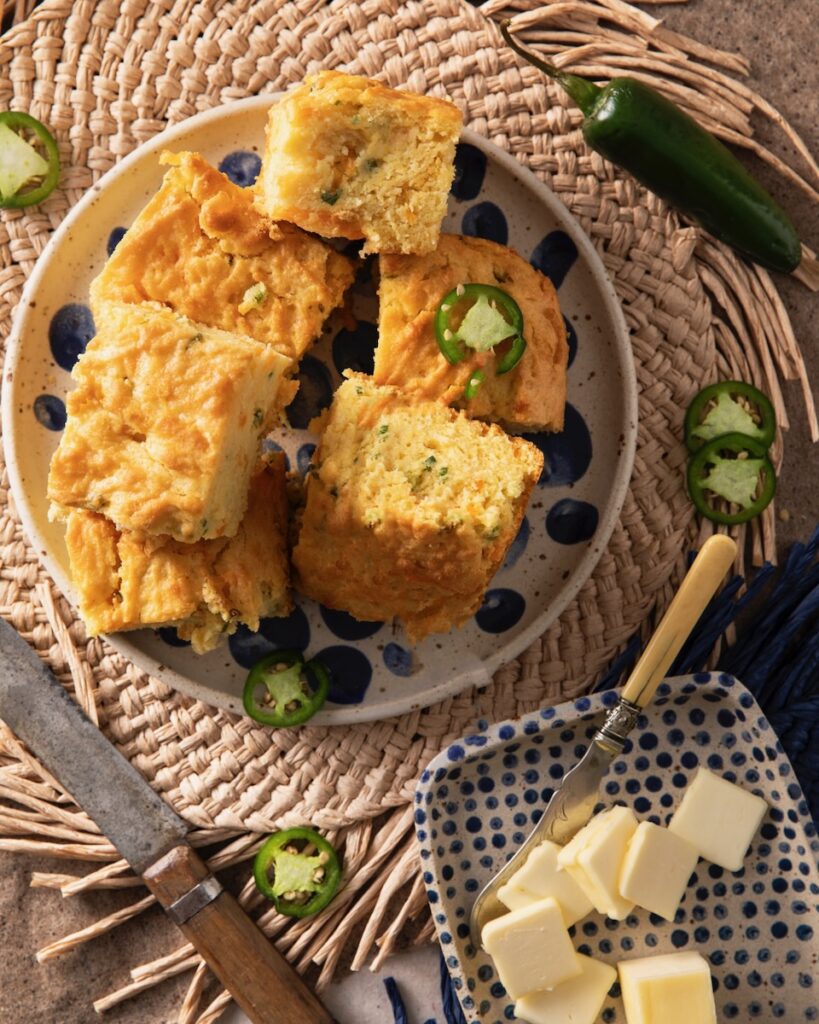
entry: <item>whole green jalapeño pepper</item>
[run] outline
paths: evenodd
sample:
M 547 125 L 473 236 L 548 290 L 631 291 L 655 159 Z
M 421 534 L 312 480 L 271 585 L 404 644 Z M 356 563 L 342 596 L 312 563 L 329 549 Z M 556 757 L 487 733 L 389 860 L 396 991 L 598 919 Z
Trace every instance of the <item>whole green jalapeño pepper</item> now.
M 629 77 L 615 78 L 603 87 L 561 70 L 529 52 L 515 40 L 505 21 L 500 27 L 507 44 L 524 59 L 560 83 L 586 116 L 581 129 L 589 146 L 615 164 L 627 170 L 646 187 L 700 224 L 710 233 L 760 265 L 788 274 L 801 263 L 801 245 L 796 230 L 787 215 L 730 151 L 720 141 L 655 89 Z
M 260 848 L 254 860 L 254 880 L 259 891 L 274 903 L 278 912 L 293 917 L 302 918 L 314 915 L 327 906 L 338 890 L 341 877 L 341 869 L 335 849 L 321 836 L 313 830 L 305 827 L 295 827 L 273 834 Z
M 269 726 L 284 728 L 292 727 L 307 722 L 323 705 L 329 692 L 330 682 L 327 670 L 315 660 L 305 663 L 299 651 L 277 651 L 258 662 L 250 671 L 243 692 L 243 703 L 245 711 L 252 719 Z

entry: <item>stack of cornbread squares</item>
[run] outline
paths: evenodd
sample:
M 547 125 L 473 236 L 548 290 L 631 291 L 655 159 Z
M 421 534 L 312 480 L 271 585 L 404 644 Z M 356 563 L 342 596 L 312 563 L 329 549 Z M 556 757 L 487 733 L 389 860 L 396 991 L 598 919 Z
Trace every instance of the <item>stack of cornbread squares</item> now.
M 211 649 L 241 623 L 256 631 L 262 618 L 290 614 L 292 602 L 285 458 L 279 453 L 262 456 L 262 439 L 280 422 L 297 389 L 298 363 L 354 280 L 355 265 L 325 239 L 364 239 L 363 252 L 380 254 L 380 318 L 374 377 L 350 374 L 315 427 L 321 437 L 295 519 L 298 529 L 292 555 L 293 583 L 302 594 L 361 619 L 400 618 L 412 640 L 462 624 L 476 611 L 521 522 L 543 460 L 538 448 L 505 430 L 562 430 L 568 344 L 552 284 L 512 250 L 485 240 L 440 234 L 462 115 L 446 101 L 395 91 L 363 78 L 322 71 L 271 106 L 262 169 L 255 188 L 240 189 L 195 153 L 162 154 L 168 170 L 160 189 L 127 232 L 90 289 L 97 333 L 75 366 L 66 428 L 51 465 L 48 490 L 53 516 L 66 522 L 66 540 L 81 613 L 90 634 L 170 625 L 200 653 Z M 501 285 L 516 301 L 525 319 L 526 352 L 512 373 L 486 374 L 487 384 L 468 402 L 463 388 L 477 368 L 491 369 L 494 352 L 476 352 L 454 367 L 442 357 L 433 328 L 434 312 L 446 292 L 466 282 Z

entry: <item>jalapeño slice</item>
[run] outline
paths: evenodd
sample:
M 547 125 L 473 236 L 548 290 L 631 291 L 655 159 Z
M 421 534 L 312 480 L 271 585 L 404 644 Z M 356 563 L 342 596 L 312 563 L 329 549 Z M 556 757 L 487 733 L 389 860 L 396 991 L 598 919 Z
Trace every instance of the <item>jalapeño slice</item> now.
M 333 846 L 311 828 L 295 827 L 274 834 L 267 839 L 256 855 L 253 869 L 256 886 L 263 895 L 274 903 L 278 912 L 292 917 L 303 918 L 316 914 L 330 902 L 339 888 L 341 872 L 338 858 Z
M 52 193 L 58 182 L 60 171 L 60 161 L 57 143 L 53 135 L 40 121 L 23 112 L 6 111 L 0 113 L 0 208 L 14 209 L 28 207 L 41 202 Z M 44 156 L 26 139 L 26 135 L 33 136 L 43 149 Z
M 721 381 L 707 387 L 698 393 L 687 410 L 685 421 L 685 440 L 690 452 L 695 452 L 704 444 L 722 435 L 741 433 L 767 448 L 773 443 L 776 427 L 776 418 L 773 406 L 767 396 L 754 386 L 742 381 Z
M 522 311 L 511 295 L 492 285 L 471 283 L 460 284 L 445 295 L 438 306 L 434 321 L 435 336 L 441 353 L 450 364 L 455 365 L 465 359 L 468 348 L 478 352 L 487 352 L 511 338 L 511 346 L 499 359 L 496 365 L 496 374 L 506 373 L 518 363 L 527 346 L 523 335 L 524 325 Z M 454 315 L 456 310 L 464 312 L 456 328 Z
M 302 654 L 297 651 L 277 651 L 258 662 L 250 671 L 243 692 L 243 702 L 246 713 L 256 721 L 269 726 L 286 728 L 302 724 L 313 716 L 323 705 L 328 695 L 330 682 L 327 670 L 315 659 L 305 663 Z
M 696 508 L 706 518 L 723 525 L 736 525 L 749 521 L 761 513 L 773 499 L 776 489 L 776 473 L 768 456 L 766 446 L 743 434 L 733 433 L 720 436 L 706 443 L 694 453 L 689 462 L 687 478 L 689 493 Z M 737 507 L 738 511 L 722 510 L 715 502 L 721 498 Z

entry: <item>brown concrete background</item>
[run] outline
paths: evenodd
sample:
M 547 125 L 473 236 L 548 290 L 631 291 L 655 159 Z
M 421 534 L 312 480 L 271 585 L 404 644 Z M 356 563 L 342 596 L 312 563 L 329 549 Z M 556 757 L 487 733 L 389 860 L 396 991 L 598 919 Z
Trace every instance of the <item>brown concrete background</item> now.
M 52 891 L 28 888 L 31 871 L 83 871 L 82 865 L 18 855 L 0 854 L 0 1024 L 86 1024 L 97 1019 L 91 1007 L 92 1000 L 128 982 L 127 968 L 173 949 L 179 940 L 171 924 L 156 909 L 61 958 L 41 966 L 34 961 L 34 950 L 131 902 L 139 890 L 92 894 L 65 900 Z M 668 26 L 717 46 L 745 54 L 752 62 L 751 84 L 780 109 L 815 150 L 819 134 L 819 0 L 691 0 L 687 5 L 667 4 L 648 8 L 654 14 L 665 18 Z M 797 387 L 789 386 L 786 394 L 793 425 L 786 437 L 785 464 L 780 481 L 779 507 L 790 514 L 789 522 L 778 524 L 781 547 L 807 535 L 819 518 L 819 449 L 810 445 Z M 190 976 L 170 981 L 105 1015 L 107 1024 L 172 1024 Z M 819 347 L 817 343 L 819 295 L 811 295 L 795 281 L 778 278 L 778 283 L 815 383 L 819 378 Z M 799 226 L 803 239 L 819 250 L 819 210 L 760 163 L 748 161 Z M 782 135 L 766 124 L 759 124 L 759 140 L 783 156 L 792 156 Z

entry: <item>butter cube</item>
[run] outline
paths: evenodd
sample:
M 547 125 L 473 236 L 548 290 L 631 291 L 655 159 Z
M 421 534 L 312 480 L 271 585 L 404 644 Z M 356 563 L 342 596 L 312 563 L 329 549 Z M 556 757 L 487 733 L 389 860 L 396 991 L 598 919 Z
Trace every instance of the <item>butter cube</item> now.
M 559 868 L 557 861 L 561 846 L 546 840 L 533 850 L 524 864 L 498 892 L 498 898 L 511 910 L 515 910 L 547 897 L 552 897 L 559 903 L 567 928 L 591 912 L 594 906 L 569 873 Z
M 709 967 L 707 961 L 697 952 L 683 952 L 620 962 L 618 968 L 627 1024 L 716 1024 L 716 1014 Z
M 638 827 L 629 843 L 619 876 L 619 890 L 621 896 L 669 921 L 673 920 L 698 859 L 698 850 L 686 840 L 672 832 L 645 820 Z
M 515 1000 L 533 991 L 552 988 L 567 980 L 580 974 L 581 969 L 558 904 L 553 898 L 547 898 L 522 909 L 513 911 L 488 923 L 482 931 L 483 946 L 494 960 L 500 979 L 511 999 Z
M 634 902 L 621 896 L 618 883 L 621 869 L 628 844 L 637 827 L 637 820 L 630 808 L 615 806 L 593 818 L 558 854 L 558 865 L 569 873 L 592 902 L 597 911 L 617 920 L 625 918 L 634 907 Z
M 550 991 L 533 992 L 519 999 L 515 1005 L 515 1017 L 532 1024 L 595 1024 L 609 990 L 618 975 L 614 967 L 584 955 L 576 954 L 581 968 L 580 974 L 562 983 Z
M 767 804 L 765 800 L 701 767 L 689 785 L 668 826 L 670 831 L 685 839 L 697 849 L 700 856 L 729 871 L 736 872 L 742 868 L 745 854 L 767 810 Z

